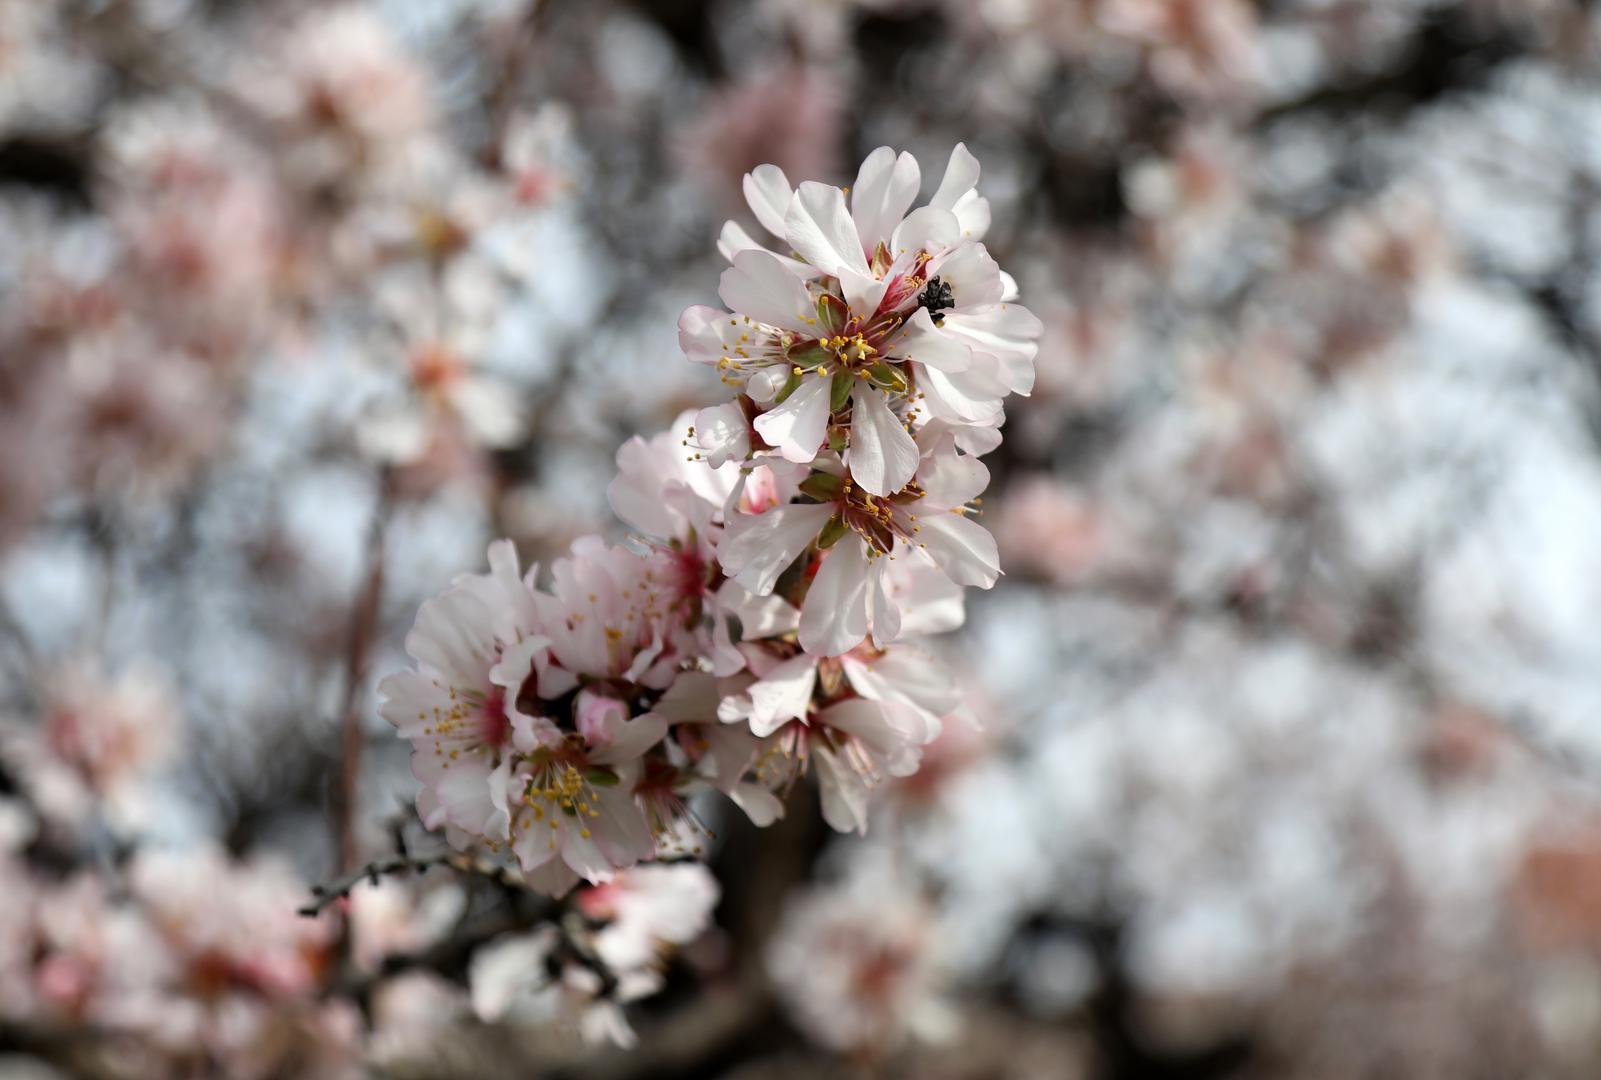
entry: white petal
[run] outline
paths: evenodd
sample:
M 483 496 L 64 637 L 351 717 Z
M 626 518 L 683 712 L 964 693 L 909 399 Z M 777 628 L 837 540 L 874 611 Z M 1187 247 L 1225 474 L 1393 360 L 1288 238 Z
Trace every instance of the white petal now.
M 678 338 L 681 349 L 691 361 L 714 364 L 731 353 L 725 330 L 736 330 L 728 324 L 731 318 L 736 324 L 740 321 L 729 312 L 703 305 L 687 307 L 678 320 Z
M 939 187 L 929 205 L 949 210 L 955 207 L 959 199 L 974 189 L 980 176 L 980 165 L 976 157 L 969 152 L 963 143 L 957 143 L 953 149 Z
M 779 576 L 817 535 L 834 511 L 831 506 L 820 504 L 794 504 L 772 509 L 760 515 L 732 515 L 719 548 L 719 559 L 725 572 L 757 596 L 770 594 Z
M 902 336 L 889 347 L 893 355 L 951 374 L 966 371 L 972 363 L 971 350 L 968 345 L 952 336 L 945 334 L 934 325 L 927 309 L 919 307 L 908 321 Z
M 999 574 L 998 550 L 994 538 L 984 527 L 955 512 L 939 512 L 919 517 L 916 539 L 945 574 L 956 584 L 991 588 Z
M 956 452 L 954 436 L 948 434 L 922 456 L 918 468 L 918 483 L 925 493 L 924 502 L 928 506 L 946 509 L 962 506 L 981 495 L 988 485 L 989 475 L 987 467 L 973 455 L 961 455 Z
M 898 257 L 901 253 L 922 250 L 932 252 L 942 251 L 956 244 L 961 239 L 961 230 L 956 216 L 948 210 L 932 206 L 925 206 L 915 211 L 895 229 L 891 242 L 892 251 Z
M 756 418 L 754 428 L 769 445 L 776 447 L 785 459 L 797 463 L 805 463 L 813 460 L 824 441 L 830 413 L 831 378 L 813 374 L 803 379 L 800 386 L 780 405 Z
M 633 436 L 619 448 L 616 455 L 617 473 L 607 488 L 607 496 L 613 510 L 624 522 L 650 536 L 669 538 L 677 536 L 683 520 L 661 497 L 665 477 L 659 466 L 656 450 L 639 436 Z
M 784 805 L 772 792 L 756 783 L 739 783 L 728 793 L 729 797 L 750 819 L 752 823 L 759 827 L 766 827 L 783 816 Z
M 425 672 L 439 676 L 458 689 L 482 691 L 497 647 L 493 632 L 494 615 L 471 590 L 452 588 L 422 603 L 416 621 L 405 642 L 406 650 Z
M 889 284 L 889 279 L 877 279 L 871 275 L 841 268 L 836 271 L 846 302 L 852 313 L 864 317 L 870 317 L 877 312 Z
M 900 607 L 890 592 L 882 559 L 874 565 L 870 574 L 869 599 L 871 611 L 872 637 L 875 645 L 880 648 L 886 647 L 900 635 L 902 628 Z
M 790 203 L 785 218 L 785 236 L 792 249 L 806 261 L 832 275 L 843 269 L 866 275 L 869 269 L 855 226 L 846 207 L 844 194 L 838 187 L 814 182 L 801 183 Z
M 969 378 L 966 372 L 950 374 L 926 364 L 921 373 L 924 405 L 931 416 L 962 424 L 979 425 L 998 425 L 1002 409 L 1001 396 L 985 383 L 982 378 Z
M 837 831 L 865 833 L 867 826 L 867 806 L 869 792 L 861 779 L 854 771 L 838 762 L 831 750 L 820 748 L 811 754 L 818 782 L 823 816 L 828 824 Z
M 875 701 L 900 703 L 917 711 L 927 725 L 936 727 L 940 719 L 961 704 L 961 694 L 946 668 L 936 657 L 922 649 L 901 644 L 868 663 L 850 656 L 844 659 L 844 669 L 853 688 L 864 697 Z
M 957 308 L 966 309 L 999 303 L 1006 288 L 998 265 L 981 244 L 968 242 L 960 244 L 940 263 L 935 271 L 952 291 Z
M 848 464 L 853 478 L 858 485 L 873 495 L 886 496 L 902 490 L 918 470 L 919 454 L 917 446 L 888 405 L 886 394 L 859 381 L 852 391 L 853 414 Z
M 1026 395 L 1031 392 L 1035 380 L 1034 359 L 1038 351 L 1037 339 L 1043 334 L 1043 323 L 1023 306 L 1012 304 L 999 304 L 972 311 L 947 312 L 943 321 L 947 336 L 970 346 L 972 350 L 995 356 L 998 362 L 998 380 L 1009 392 Z
M 732 262 L 735 255 L 744 250 L 768 250 L 754 240 L 745 229 L 733 221 L 728 221 L 724 225 L 717 242 L 718 249 L 725 259 Z M 815 268 L 787 256 L 769 252 L 798 277 L 805 279 L 816 277 L 820 272 Z
M 801 654 L 779 665 L 748 689 L 751 701 L 749 720 L 751 732 L 761 738 L 767 737 L 788 721 L 803 719 L 808 711 L 817 675 L 817 661 L 815 657 Z
M 761 249 L 761 245 L 755 241 L 745 229 L 737 223 L 731 220 L 724 223 L 717 244 L 718 249 L 725 259 L 732 262 L 734 255 L 743 250 Z
M 797 630 L 800 615 L 799 611 L 781 598 L 756 596 L 734 580 L 725 582 L 718 590 L 716 596 L 718 607 L 728 614 L 739 618 L 745 638 L 751 640 L 777 636 Z
M 743 177 L 743 191 L 751 210 L 763 227 L 781 240 L 785 235 L 785 215 L 791 200 L 792 192 L 787 178 L 781 169 L 771 164 L 765 164 L 757 167 Z
M 847 535 L 836 544 L 823 561 L 803 603 L 799 640 L 804 650 L 814 655 L 835 656 L 844 653 L 863 640 L 867 633 L 867 592 L 869 585 L 869 564 L 864 541 L 856 535 Z
M 987 234 L 992 218 L 989 201 L 974 191 L 970 191 L 959 199 L 952 210 L 957 218 L 963 239 L 980 240 Z
M 715 470 L 730 461 L 743 461 L 750 456 L 751 449 L 749 424 L 742 409 L 737 404 L 729 403 L 702 409 L 694 416 L 695 441 L 704 455 L 707 465 Z
M 886 572 L 886 584 L 900 614 L 902 635 L 910 636 L 928 636 L 949 632 L 961 627 L 965 621 L 965 590 L 952 582 L 932 563 L 921 560 L 899 559 Z
M 807 319 L 813 317 L 814 306 L 804 283 L 773 253 L 760 249 L 752 249 L 736 253 L 729 268 L 720 276 L 719 297 L 735 312 L 760 322 L 787 329 L 809 333 Z
M 920 171 L 917 161 L 911 154 L 902 152 L 898 157 L 890 147 L 878 147 L 863 163 L 851 191 L 851 212 L 864 250 L 871 254 L 879 241 L 888 241 L 916 197 L 920 186 Z

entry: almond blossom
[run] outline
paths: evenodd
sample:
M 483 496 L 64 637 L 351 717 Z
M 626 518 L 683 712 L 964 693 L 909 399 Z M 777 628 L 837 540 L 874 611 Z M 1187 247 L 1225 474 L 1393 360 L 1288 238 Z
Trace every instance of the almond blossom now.
M 551 567 L 548 587 L 521 571 L 508 541 L 491 546 L 489 575 L 466 575 L 422 607 L 407 646 L 418 667 L 383 681 L 383 714 L 411 744 L 422 821 L 460 845 L 514 856 L 530 886 L 560 896 L 582 881 L 596 887 L 661 854 L 701 854 L 712 835 L 690 802 L 716 791 L 761 825 L 776 820 L 797 777 L 816 775 L 825 820 L 838 831 L 866 831 L 872 793 L 885 778 L 911 775 L 961 697 L 926 650 L 897 638 L 952 630 L 962 622 L 961 588 L 992 586 L 1000 572 L 994 540 L 973 518 L 990 475 L 977 456 L 997 446 L 1003 397 L 1030 389 L 1038 320 L 1010 301 L 1016 289 L 978 242 L 989 225 L 988 203 L 976 193 L 977 162 L 959 145 L 930 204 L 908 214 L 920 183 L 916 160 L 881 148 L 864 163 L 848 207 L 842 190 L 808 182 L 793 192 L 779 170 L 764 166 L 745 178 L 751 209 L 800 259 L 758 248 L 734 225 L 722 237 L 733 265 L 722 277 L 722 296 L 738 314 L 691 308 L 679 325 L 690 358 L 714 363 L 740 392 L 732 401 L 682 413 L 670 430 L 623 444 L 607 494 L 617 515 L 636 531 L 624 547 L 586 536 Z M 538 935 L 506 949 L 513 958 L 546 949 Z M 570 972 L 581 995 L 590 977 Z
M 989 224 L 989 203 L 975 192 L 979 165 L 965 147 L 958 145 L 931 203 L 907 215 L 921 177 L 916 159 L 881 146 L 863 164 L 847 205 L 844 190 L 808 181 L 793 191 L 781 170 L 766 165 L 745 176 L 745 191 L 754 215 L 799 258 L 769 252 L 730 222 L 720 244 L 733 265 L 722 274 L 719 293 L 730 311 L 694 306 L 680 320 L 680 343 L 691 360 L 716 366 L 725 381 L 771 407 L 755 419 L 754 432 L 790 462 L 809 463 L 824 446 L 848 447 L 847 464 L 858 486 L 882 497 L 901 490 L 916 470 L 917 453 L 909 431 L 933 416 L 965 425 L 997 426 L 1005 396 L 1031 390 L 1040 321 L 1015 302 L 1016 288 L 979 243 Z

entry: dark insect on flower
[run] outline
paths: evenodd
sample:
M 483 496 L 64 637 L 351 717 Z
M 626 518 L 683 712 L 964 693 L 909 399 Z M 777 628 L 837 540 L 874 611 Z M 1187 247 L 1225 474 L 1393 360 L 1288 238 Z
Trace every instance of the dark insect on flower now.
M 937 325 L 940 321 L 940 311 L 955 307 L 953 291 L 950 286 L 942 281 L 937 275 L 928 280 L 918 298 L 919 307 L 927 309 Z

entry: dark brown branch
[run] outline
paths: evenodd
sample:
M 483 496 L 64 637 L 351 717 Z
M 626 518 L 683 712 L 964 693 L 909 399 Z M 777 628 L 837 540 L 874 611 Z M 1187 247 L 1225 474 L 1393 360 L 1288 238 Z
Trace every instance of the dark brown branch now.
M 394 485 L 392 475 L 386 469 L 379 477 L 379 490 L 367 539 L 365 580 L 353 608 L 345 660 L 344 683 L 340 714 L 341 742 L 339 774 L 333 801 L 333 821 L 339 868 L 349 867 L 357 857 L 355 819 L 363 742 L 363 724 L 360 710 L 371 650 L 377 636 L 383 583 L 385 537 L 394 502 Z
M 384 859 L 376 859 L 330 883 L 312 886 L 313 901 L 297 910 L 304 917 L 316 917 L 331 904 L 350 895 L 352 891 L 365 882 L 376 886 L 382 877 L 421 873 L 438 866 L 447 866 L 461 873 L 481 877 L 507 888 L 523 889 L 527 886 L 516 870 L 471 854 L 451 852 L 426 856 L 399 855 Z

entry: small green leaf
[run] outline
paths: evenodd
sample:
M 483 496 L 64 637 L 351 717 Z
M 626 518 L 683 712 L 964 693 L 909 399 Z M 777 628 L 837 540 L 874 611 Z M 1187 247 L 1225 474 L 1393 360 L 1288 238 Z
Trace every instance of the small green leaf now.
M 804 374 L 792 372 L 785 384 L 774 398 L 774 404 L 781 404 L 800 387 Z
M 904 375 L 898 366 L 882 361 L 873 364 L 868 370 L 867 374 L 870 381 L 875 385 L 885 390 L 900 393 L 905 393 L 909 387 Z
M 799 486 L 801 492 L 821 502 L 833 502 L 840 496 L 843 488 L 842 478 L 826 473 L 813 471 Z
M 837 453 L 842 453 L 848 446 L 848 434 L 846 430 L 838 426 L 830 428 L 828 439 L 828 448 Z
M 831 354 L 816 341 L 809 341 L 793 348 L 787 353 L 787 358 L 793 365 L 806 369 L 816 368 L 831 359 Z
M 850 396 L 853 380 L 851 372 L 843 370 L 835 373 L 832 384 L 831 410 L 836 411 L 844 407 Z
M 828 550 L 844 536 L 847 530 L 847 526 L 841 517 L 837 514 L 830 518 L 818 535 L 816 545 L 819 550 Z
M 600 766 L 591 766 L 585 773 L 585 780 L 592 785 L 603 787 L 615 787 L 621 782 L 618 775 L 610 770 Z

